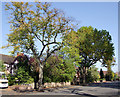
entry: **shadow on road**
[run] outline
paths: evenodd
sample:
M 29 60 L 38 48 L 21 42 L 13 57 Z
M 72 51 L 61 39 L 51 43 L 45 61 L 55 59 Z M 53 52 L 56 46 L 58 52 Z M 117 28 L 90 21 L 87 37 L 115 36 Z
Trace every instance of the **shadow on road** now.
M 117 82 L 109 82 L 97 83 L 92 83 L 88 84 L 88 87 L 100 87 L 111 88 L 120 89 L 120 81 L 115 81 Z

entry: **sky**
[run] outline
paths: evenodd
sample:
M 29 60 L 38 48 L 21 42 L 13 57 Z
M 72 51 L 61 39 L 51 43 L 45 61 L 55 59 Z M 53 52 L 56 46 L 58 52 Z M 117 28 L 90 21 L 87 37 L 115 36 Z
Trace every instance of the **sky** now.
M 54 7 L 63 10 L 66 16 L 69 16 L 74 18 L 79 24 L 79 28 L 83 26 L 92 26 L 94 28 L 98 28 L 96 29 L 101 30 L 103 29 L 109 31 L 109 32 L 112 37 L 112 42 L 114 43 L 115 51 L 115 56 L 117 65 L 113 67 L 112 68 L 113 71 L 117 72 L 118 70 L 118 3 L 116 2 L 53 2 L 52 5 Z M 3 1 L 2 4 L 2 31 L 1 35 L 2 45 L 8 44 L 7 43 L 6 39 L 8 37 L 5 35 L 10 33 L 9 28 L 10 30 L 10 26 L 8 22 L 9 20 L 8 18 L 9 14 L 4 10 L 5 6 L 4 7 L 5 3 Z M 8 55 L 10 54 L 8 53 L 10 50 L 11 49 L 2 49 L 4 50 L 0 50 L 0 53 Z M 100 71 L 101 66 L 99 62 L 95 65 L 99 68 Z M 103 70 L 107 70 L 107 69 L 102 67 Z M 1 47 L 1 43 L 0 45 Z

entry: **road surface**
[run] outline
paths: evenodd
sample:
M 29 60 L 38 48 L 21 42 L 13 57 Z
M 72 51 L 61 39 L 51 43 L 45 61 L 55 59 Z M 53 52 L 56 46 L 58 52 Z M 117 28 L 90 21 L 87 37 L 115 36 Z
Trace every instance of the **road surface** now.
M 44 89 L 43 92 L 34 91 L 32 92 L 19 92 L 13 91 L 13 90 L 8 88 L 6 89 L 0 89 L 2 95 L 82 95 L 80 96 L 84 95 L 86 97 L 92 97 L 90 96 L 96 97 L 102 95 L 109 95 L 107 96 L 112 97 L 113 95 L 117 95 L 115 96 L 120 97 L 119 94 L 120 96 L 120 81 L 116 81 L 114 82 L 98 83 L 92 83 L 87 86 L 74 85 L 62 87 L 56 88 L 52 88 Z

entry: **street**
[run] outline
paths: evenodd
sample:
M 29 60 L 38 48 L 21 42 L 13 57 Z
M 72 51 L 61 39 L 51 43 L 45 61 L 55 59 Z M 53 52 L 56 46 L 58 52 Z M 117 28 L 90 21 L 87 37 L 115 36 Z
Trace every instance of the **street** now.
M 114 95 L 120 95 L 120 81 L 114 81 L 116 82 L 112 82 L 98 83 L 92 83 L 86 86 L 74 85 L 62 87 L 56 88 L 51 88 L 43 89 L 43 91 L 41 92 L 36 91 L 30 92 L 19 92 L 13 91 L 13 90 L 8 88 L 6 89 L 0 89 L 1 93 L 3 94 L 1 95 L 82 95 L 80 96 L 84 95 L 86 97 L 96 96 L 94 97 L 101 95 L 109 95 L 109 97 L 110 97 Z

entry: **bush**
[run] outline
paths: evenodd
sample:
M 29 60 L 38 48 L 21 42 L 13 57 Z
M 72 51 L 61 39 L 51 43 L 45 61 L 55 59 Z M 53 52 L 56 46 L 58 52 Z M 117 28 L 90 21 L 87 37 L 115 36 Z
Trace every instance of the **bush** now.
M 2 60 L 0 60 L 0 70 L 1 72 L 5 72 L 6 70 L 6 66 L 4 65 Z
M 8 79 L 8 84 L 9 86 L 14 85 L 16 81 L 15 76 L 16 75 L 11 75 L 10 73 L 7 77 Z
M 24 84 L 22 83 L 27 84 L 29 84 L 35 81 L 34 80 L 31 76 L 30 76 L 28 71 L 25 71 L 25 69 L 21 67 L 19 67 L 17 71 L 15 76 L 18 80 L 19 85 L 20 84 Z
M 98 71 L 97 72 L 98 68 L 94 67 L 96 66 L 94 65 L 90 67 L 87 72 L 86 81 L 87 83 L 97 81 L 99 78 L 100 77 Z
M 112 72 L 106 74 L 105 77 L 106 81 L 110 81 L 114 80 L 115 75 L 114 72 L 110 71 Z
M 45 76 L 43 80 L 44 80 L 44 84 L 46 82 L 51 82 L 51 79 L 49 77 Z
M 63 60 L 63 59 L 58 56 L 50 56 L 52 57 L 48 58 L 47 62 L 43 70 L 43 72 L 44 76 L 42 77 L 44 77 L 43 80 L 44 83 L 49 82 L 65 82 L 72 81 L 75 74 L 75 69 L 73 64 L 70 59 L 67 59 L 67 58 Z
M 115 81 L 118 77 L 117 73 L 116 75 L 115 73 L 114 76 L 113 80 Z

